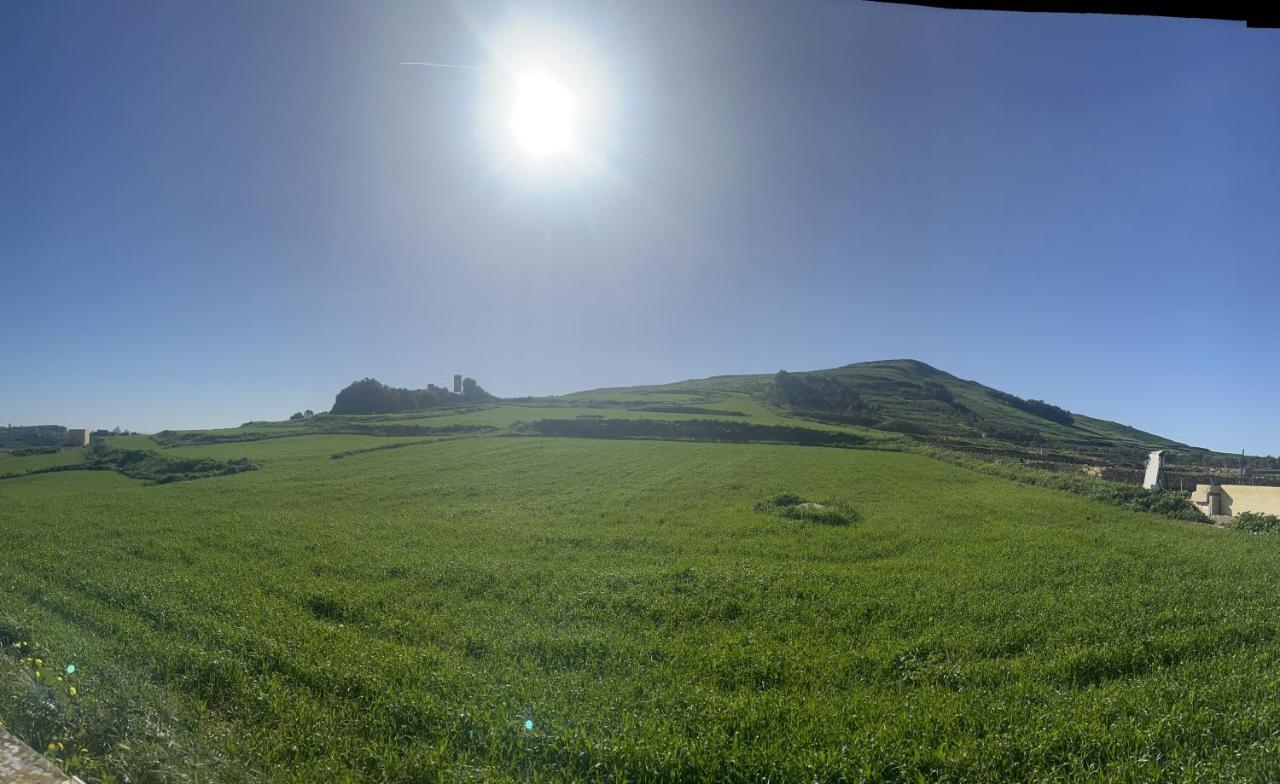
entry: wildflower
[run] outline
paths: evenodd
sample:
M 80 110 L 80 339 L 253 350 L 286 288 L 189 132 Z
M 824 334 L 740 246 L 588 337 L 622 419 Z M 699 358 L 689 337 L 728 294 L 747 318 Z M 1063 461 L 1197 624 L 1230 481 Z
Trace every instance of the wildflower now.
M 81 747 L 78 751 L 82 754 L 88 754 L 89 750 L 85 747 Z
M 41 671 L 37 670 L 36 669 L 34 676 L 36 680 L 37 680 L 41 679 L 42 675 Z
M 53 742 L 50 742 L 47 747 L 46 751 L 52 752 L 56 750 L 57 744 Z
M 76 687 L 72 686 L 69 689 L 69 694 L 73 697 L 77 696 L 77 691 Z
M 36 666 L 39 667 L 43 666 L 43 660 L 40 658 L 36 658 L 35 661 Z

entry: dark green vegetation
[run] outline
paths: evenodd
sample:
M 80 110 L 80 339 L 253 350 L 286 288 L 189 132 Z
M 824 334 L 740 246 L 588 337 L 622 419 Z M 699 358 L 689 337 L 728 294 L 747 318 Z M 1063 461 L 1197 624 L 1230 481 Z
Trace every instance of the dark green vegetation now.
M 807 499 L 793 493 L 781 493 L 766 501 L 759 502 L 753 507 L 756 511 L 777 513 L 782 519 L 831 525 L 848 525 L 858 520 L 860 516 L 854 507 L 843 499 L 815 501 Z
M 1268 514 L 1251 512 L 1244 512 L 1233 517 L 1228 525 L 1230 528 L 1257 533 L 1280 534 L 1280 517 Z
M 212 457 L 177 457 L 143 449 L 122 449 L 111 446 L 105 442 L 96 442 L 87 449 L 87 464 L 101 470 L 114 470 L 128 477 L 163 484 L 170 482 L 230 475 L 255 470 L 258 466 L 253 460 L 243 457 L 220 459 Z
M 1029 448 L 964 430 L 972 425 L 1033 429 L 1050 445 L 1033 449 L 1082 458 L 1173 443 L 1076 413 L 1068 426 L 917 363 L 889 362 L 784 376 L 734 377 L 516 401 L 483 401 L 396 413 L 311 416 L 226 429 L 109 437 L 88 448 L 1 457 L 0 573 L 0 721 L 87 781 L 704 781 L 1265 780 L 1279 777 L 1280 539 L 1205 526 L 1183 496 L 1028 465 Z
M 455 393 L 430 383 L 427 388 L 416 390 L 386 386 L 375 379 L 369 378 L 354 382 L 337 394 L 331 414 L 373 414 L 420 410 L 460 404 L 492 401 L 493 397 L 483 390 L 473 378 L 463 378 L 461 393 Z M 306 418 L 300 414 L 295 419 Z
M 225 476 L 257 469 L 257 465 L 249 458 L 235 458 L 224 460 L 207 457 L 176 457 L 159 453 L 152 449 L 120 449 L 100 440 L 83 449 L 56 450 L 52 453 L 39 452 L 40 460 L 12 460 L 21 456 L 15 451 L 9 461 L 0 461 L 0 467 L 8 463 L 23 470 L 0 472 L 0 479 L 14 479 L 38 474 L 73 471 L 114 471 L 128 477 L 158 484 L 217 476 Z
M 821 446 L 861 446 L 868 443 L 868 439 L 855 434 L 776 425 L 768 425 L 709 419 L 696 419 L 675 421 L 592 418 L 571 419 L 543 419 L 529 424 L 527 429 L 538 434 L 590 438 L 648 438 L 662 440 L 684 440 L 747 443 L 784 443 Z

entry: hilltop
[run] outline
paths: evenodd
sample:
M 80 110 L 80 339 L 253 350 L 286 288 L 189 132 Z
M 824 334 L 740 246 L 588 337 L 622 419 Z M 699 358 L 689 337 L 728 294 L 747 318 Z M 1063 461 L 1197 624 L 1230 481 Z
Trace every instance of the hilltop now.
M 771 374 L 718 376 L 669 384 L 593 390 L 565 396 L 570 399 L 585 400 L 681 394 L 707 399 L 721 399 L 726 395 L 746 395 L 781 415 L 817 422 L 847 424 L 928 438 L 971 451 L 1023 451 L 1029 447 L 1129 461 L 1143 457 L 1149 450 L 1160 449 L 1199 458 L 1212 452 L 1119 423 L 1067 411 L 1044 401 L 1026 400 L 971 380 L 966 380 L 914 359 L 897 359 L 857 363 L 829 369 Z

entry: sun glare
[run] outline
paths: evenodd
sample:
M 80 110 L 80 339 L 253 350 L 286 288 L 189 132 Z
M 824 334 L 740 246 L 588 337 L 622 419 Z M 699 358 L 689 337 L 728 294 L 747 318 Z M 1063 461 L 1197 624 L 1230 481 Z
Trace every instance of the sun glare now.
M 510 117 L 511 128 L 519 145 L 533 157 L 542 158 L 569 152 L 574 148 L 574 103 L 571 94 L 542 70 L 524 76 L 519 80 L 516 98 Z

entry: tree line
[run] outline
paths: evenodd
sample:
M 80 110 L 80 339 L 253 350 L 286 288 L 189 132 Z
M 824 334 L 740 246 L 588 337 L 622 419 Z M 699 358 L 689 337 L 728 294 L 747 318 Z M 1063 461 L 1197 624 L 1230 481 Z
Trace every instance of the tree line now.
M 388 386 L 372 378 L 366 378 L 352 383 L 337 394 L 331 414 L 377 414 L 428 409 L 465 402 L 488 402 L 497 399 L 488 393 L 473 379 L 468 377 L 463 380 L 461 393 L 456 393 L 430 383 L 425 389 L 409 389 Z

